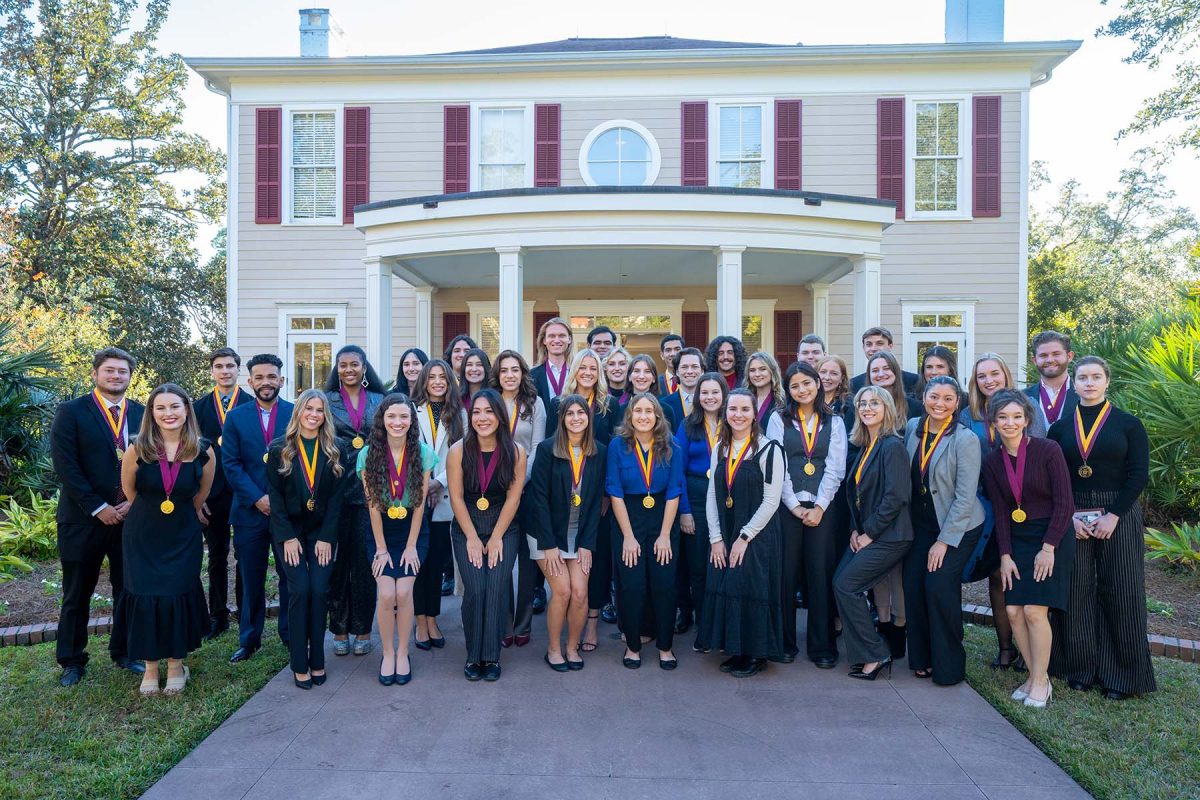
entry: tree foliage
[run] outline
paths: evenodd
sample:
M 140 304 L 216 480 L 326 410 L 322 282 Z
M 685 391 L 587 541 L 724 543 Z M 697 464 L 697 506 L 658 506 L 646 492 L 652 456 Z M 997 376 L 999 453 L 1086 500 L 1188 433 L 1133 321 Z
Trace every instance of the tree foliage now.
M 137 0 L 0 0 L 0 27 L 5 45 L 0 50 L 0 205 L 11 209 L 0 259 L 2 289 L 41 308 L 92 314 L 108 326 L 108 340 L 129 349 L 145 364 L 153 382 L 170 379 L 193 384 L 191 359 L 213 339 L 223 338 L 223 259 L 203 265 L 194 244 L 198 223 L 217 220 L 224 202 L 221 153 L 200 137 L 181 130 L 186 68 L 179 55 L 158 53 L 154 43 L 168 12 L 168 0 L 150 0 L 143 10 Z

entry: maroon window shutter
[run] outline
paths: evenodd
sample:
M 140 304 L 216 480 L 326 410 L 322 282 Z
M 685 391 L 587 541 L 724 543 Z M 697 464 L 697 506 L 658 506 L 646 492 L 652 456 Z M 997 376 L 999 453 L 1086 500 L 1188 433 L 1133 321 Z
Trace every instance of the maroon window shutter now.
M 797 310 L 775 310 L 774 315 L 775 328 L 774 333 L 774 356 L 782 371 L 786 371 L 787 367 L 795 360 L 799 342 L 802 336 L 802 312 Z
M 457 335 L 469 335 L 470 317 L 469 312 L 442 312 L 442 352 L 444 353 L 446 347 Z
M 800 190 L 802 173 L 801 163 L 802 143 L 802 106 L 800 100 L 775 100 L 775 189 Z
M 256 108 L 255 159 L 255 222 L 259 224 L 279 224 L 281 220 L 281 108 Z
M 343 191 L 344 223 L 353 224 L 355 206 L 369 202 L 370 107 L 346 107 L 344 111 L 344 154 Z
M 903 219 L 905 215 L 904 201 L 905 185 L 905 144 L 904 140 L 905 98 L 880 98 L 877 102 L 877 197 L 892 200 L 896 203 L 896 219 Z
M 561 108 L 559 104 L 537 104 L 535 108 L 535 159 L 534 182 L 535 187 L 556 187 L 560 185 L 561 160 L 561 128 L 560 124 Z
M 978 96 L 973 98 L 973 217 L 999 217 L 1001 212 L 1000 203 L 1000 121 L 1001 98 L 997 96 Z
M 559 316 L 558 312 L 548 311 L 533 311 L 533 325 L 535 337 L 545 323 L 549 320 Z
M 708 179 L 707 102 L 682 102 L 681 107 L 681 186 L 707 186 Z
M 705 353 L 708 341 L 708 311 L 684 311 L 682 315 L 682 335 L 687 346 L 697 348 Z
M 448 194 L 466 192 L 470 191 L 470 106 L 453 106 L 449 105 L 444 107 L 444 192 Z

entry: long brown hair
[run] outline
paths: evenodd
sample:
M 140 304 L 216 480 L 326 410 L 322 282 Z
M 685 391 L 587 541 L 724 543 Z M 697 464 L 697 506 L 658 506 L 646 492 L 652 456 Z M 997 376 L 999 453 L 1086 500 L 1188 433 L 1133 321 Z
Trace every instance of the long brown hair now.
M 493 458 L 498 460 L 494 474 L 495 485 L 507 488 L 515 478 L 515 468 L 517 460 L 517 445 L 510 431 L 507 410 L 499 393 L 489 387 L 478 391 L 472 398 L 468 419 L 476 403 L 482 400 L 486 401 L 497 419 L 498 423 L 495 435 L 496 445 Z M 473 492 L 484 492 L 488 488 L 479 485 L 481 477 L 478 473 L 477 460 L 482 457 L 477 433 L 469 420 L 461 445 L 464 489 Z
M 503 391 L 500 383 L 499 374 L 502 363 L 505 359 L 516 359 L 521 371 L 521 379 L 515 397 L 515 404 L 518 417 L 524 419 L 530 419 L 533 415 L 536 402 L 539 397 L 536 386 L 531 378 L 529 365 L 519 352 L 509 349 L 500 352 L 493 363 L 494 367 L 489 373 L 488 380 L 485 385 L 493 389 L 503 397 Z
M 430 359 L 423 367 L 412 387 L 411 400 L 418 406 L 433 402 L 428 396 L 427 389 L 429 374 L 435 368 L 442 369 L 447 385 L 447 390 L 443 400 L 444 405 L 439 425 L 444 426 L 448 433 L 448 443 L 454 443 L 463 437 L 463 426 L 461 416 L 461 399 L 456 378 L 448 362 L 442 359 Z
M 594 456 L 596 452 L 594 433 L 594 419 L 591 407 L 585 399 L 580 394 L 570 394 L 563 397 L 560 402 L 553 449 L 555 457 L 563 459 L 570 459 L 569 433 L 566 427 L 566 411 L 573 406 L 578 405 L 586 410 L 588 417 L 588 425 L 583 434 L 580 447 L 582 455 L 586 457 Z
M 317 388 L 311 388 L 303 391 L 296 400 L 293 412 L 284 435 L 284 445 L 281 452 L 281 464 L 278 473 L 286 476 L 291 474 L 292 468 L 300 447 L 300 418 L 307 403 L 313 399 L 319 399 L 322 404 L 324 419 L 318 429 L 317 441 L 320 448 L 330 462 L 335 476 L 340 477 L 344 470 L 340 460 L 340 453 L 337 443 L 334 424 L 328 400 L 323 391 Z
M 628 370 L 626 374 L 626 382 L 627 390 L 631 391 L 634 390 L 632 383 L 631 377 L 634 366 L 640 363 L 647 364 L 650 370 L 652 379 L 647 393 L 651 394 L 657 398 L 659 390 L 658 387 L 658 377 L 659 377 L 657 365 L 652 357 L 646 354 L 641 354 L 630 360 Z
M 968 386 L 968 403 L 972 417 L 976 420 L 985 420 L 987 416 L 988 399 L 979 388 L 976 376 L 979 365 L 983 362 L 989 360 L 995 360 L 1006 378 L 1005 389 L 1016 389 L 1011 370 L 1002 356 L 993 352 L 984 352 L 977 356 L 971 368 Z
M 725 414 L 727 415 L 730 402 L 734 397 L 745 397 L 750 400 L 752 420 L 749 436 L 751 443 L 751 454 L 758 455 L 758 440 L 763 433 L 758 418 L 754 390 L 746 387 L 738 387 L 729 392 L 724 405 Z M 723 419 L 719 431 L 718 452 L 723 455 L 729 452 L 733 438 L 733 431 L 727 420 Z
M 866 384 L 875 385 L 870 377 L 871 364 L 876 360 L 882 359 L 893 374 L 895 379 L 889 387 L 879 386 L 891 396 L 895 410 L 897 430 L 901 430 L 907 420 L 908 406 L 904 388 L 903 373 L 895 356 L 887 350 L 881 350 L 870 357 L 867 363 Z
M 655 425 L 652 431 L 652 445 L 656 454 L 661 454 L 662 463 L 669 464 L 671 456 L 672 433 L 659 400 L 656 396 L 647 392 L 640 392 L 633 395 L 627 404 L 625 416 L 616 433 L 623 441 L 627 449 L 631 452 L 636 445 L 635 438 L 635 432 L 630 421 L 633 407 L 639 400 L 644 399 L 651 401 L 655 416 Z
M 198 457 L 200 450 L 200 441 L 199 428 L 191 399 L 181 387 L 173 383 L 165 383 L 154 389 L 147 400 L 139 431 L 133 445 L 138 459 L 144 463 L 156 463 L 159 459 L 159 452 L 165 452 L 165 445 L 160 428 L 154 418 L 153 407 L 156 398 L 165 394 L 177 395 L 183 402 L 186 412 L 186 419 L 180 434 L 179 448 L 174 461 L 191 461 Z
M 411 415 L 409 428 L 405 437 L 404 458 L 407 469 L 405 488 L 410 503 L 414 508 L 424 501 L 424 466 L 421 456 L 421 444 L 419 424 L 415 405 L 406 395 L 394 393 L 386 396 L 377 410 L 368 438 L 368 449 L 364 467 L 364 481 L 368 501 L 372 507 L 382 510 L 391 505 L 390 478 L 388 460 L 390 449 L 384 418 L 387 410 L 392 406 L 404 404 L 408 407 Z

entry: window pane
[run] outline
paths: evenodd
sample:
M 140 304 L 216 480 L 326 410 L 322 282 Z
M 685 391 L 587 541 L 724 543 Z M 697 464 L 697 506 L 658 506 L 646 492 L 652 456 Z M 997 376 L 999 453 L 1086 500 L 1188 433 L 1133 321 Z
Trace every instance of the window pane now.
M 615 162 L 602 162 L 589 164 L 589 170 L 593 180 L 596 184 L 601 185 L 613 186 L 620 185 L 620 165 Z
M 641 135 L 630 129 L 624 128 L 619 128 L 621 158 L 622 162 L 635 161 L 650 162 L 650 153 L 648 145 Z
M 915 178 L 914 176 L 915 205 L 917 211 L 928 211 L 935 210 L 935 160 L 916 160 L 914 166 Z
M 292 161 L 295 166 L 324 165 L 331 165 L 335 163 L 335 115 L 331 112 L 305 112 L 292 114 Z
M 331 167 L 309 168 L 296 168 L 293 172 L 293 219 L 313 219 L 334 217 L 336 213 L 336 168 Z
M 937 323 L 937 315 L 933 314 L 917 314 L 913 316 L 913 327 L 918 328 L 936 327 Z
M 627 128 L 615 128 L 600 135 L 588 149 L 588 167 L 593 181 L 600 185 L 644 185 L 647 181 L 650 159 L 649 145 L 641 135 Z
M 916 156 L 933 156 L 937 154 L 937 104 L 931 103 L 917 103 L 916 108 Z
M 756 159 L 762 157 L 762 106 L 754 106 L 724 106 L 720 107 L 719 128 L 719 136 L 720 142 L 719 159 Z
M 957 156 L 959 152 L 959 104 L 954 102 L 938 104 L 938 155 L 952 155 Z
M 640 162 L 633 162 L 631 163 L 624 163 L 620 165 L 619 185 L 626 186 L 639 186 L 645 184 L 648 176 L 648 167 L 646 163 Z
M 936 166 L 935 175 L 936 209 L 940 211 L 953 211 L 958 209 L 958 183 L 957 179 L 958 165 L 958 159 L 939 159 L 935 162 Z
M 480 163 L 524 163 L 523 144 L 523 109 L 494 109 L 482 111 L 481 116 Z
M 336 317 L 316 317 L 312 319 L 314 323 L 313 328 L 320 330 L 336 330 Z
M 304 389 L 312 386 L 313 354 L 313 344 L 305 342 L 295 342 L 294 347 L 293 377 L 294 383 L 293 392 L 298 395 Z
M 496 189 L 519 188 L 523 185 L 525 172 L 524 165 L 486 165 L 481 167 L 481 175 L 480 188 L 484 190 Z
M 762 349 L 762 319 L 761 315 L 744 315 L 742 318 L 742 327 L 743 331 L 742 340 L 748 354 Z
M 938 314 L 938 327 L 962 327 L 962 314 Z
M 484 315 L 480 317 L 480 345 L 483 350 L 493 356 L 499 352 L 499 317 L 494 315 Z
M 313 317 L 290 317 L 290 330 L 309 330 L 313 328 Z
M 620 128 L 614 128 L 603 133 L 594 140 L 589 150 L 588 156 L 590 161 L 618 161 L 620 150 L 619 146 Z

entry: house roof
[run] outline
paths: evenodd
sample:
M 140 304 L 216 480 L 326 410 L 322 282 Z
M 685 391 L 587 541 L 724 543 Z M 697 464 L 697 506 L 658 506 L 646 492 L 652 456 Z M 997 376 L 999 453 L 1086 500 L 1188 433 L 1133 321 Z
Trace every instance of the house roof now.
M 668 36 L 642 36 L 617 38 L 575 37 L 553 41 L 482 49 L 456 51 L 440 55 L 520 54 L 529 53 L 573 53 L 686 50 L 750 48 L 774 48 L 788 45 L 679 38 Z

